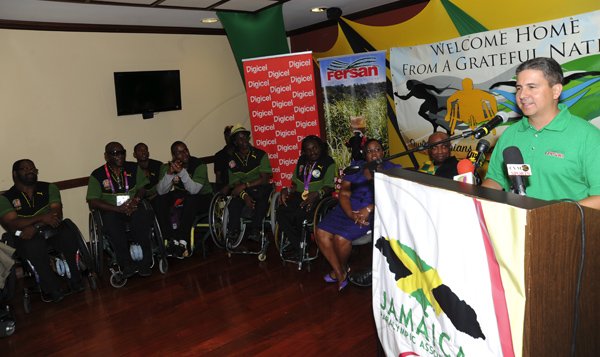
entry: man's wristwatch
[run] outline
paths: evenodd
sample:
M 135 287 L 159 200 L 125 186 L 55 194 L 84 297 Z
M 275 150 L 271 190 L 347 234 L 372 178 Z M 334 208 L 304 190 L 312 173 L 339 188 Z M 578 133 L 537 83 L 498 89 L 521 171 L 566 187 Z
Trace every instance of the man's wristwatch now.
M 22 235 L 22 231 L 21 230 L 17 230 L 14 232 L 14 236 L 16 237 L 20 237 Z

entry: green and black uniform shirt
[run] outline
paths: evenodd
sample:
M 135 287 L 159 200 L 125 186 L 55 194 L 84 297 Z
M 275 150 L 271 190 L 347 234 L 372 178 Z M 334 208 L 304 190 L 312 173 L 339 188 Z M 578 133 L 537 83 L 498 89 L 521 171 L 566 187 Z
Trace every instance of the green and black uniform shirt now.
M 267 155 L 265 151 L 251 146 L 248 154 L 246 157 L 236 152 L 230 156 L 229 167 L 229 186 L 232 187 L 239 183 L 245 183 L 259 179 L 261 173 L 272 174 L 272 169 Z
M 149 159 L 148 166 L 148 174 L 147 179 L 150 181 L 144 187 L 147 191 L 148 196 L 154 195 L 156 192 L 156 186 L 159 181 L 161 168 L 163 163 L 157 160 Z
M 0 196 L 0 218 L 10 212 L 15 211 L 19 217 L 23 218 L 32 217 L 48 213 L 50 212 L 50 205 L 54 203 L 62 204 L 59 189 L 55 184 L 44 182 L 37 182 L 34 192 L 33 197 L 29 198 L 26 194 L 20 191 L 14 186 Z
M 304 192 L 304 185 L 305 175 L 308 175 L 310 169 L 310 175 L 309 192 L 316 192 L 325 187 L 328 187 L 334 190 L 336 171 L 337 173 L 337 167 L 333 159 L 328 155 L 324 155 L 314 163 L 314 168 L 312 164 L 306 165 L 306 159 L 302 156 L 299 158 L 292 178 L 292 184 L 296 192 Z
M 87 201 L 99 199 L 113 205 L 117 206 L 117 196 L 124 195 L 128 195 L 131 199 L 136 195 L 138 188 L 143 187 L 149 182 L 142 169 L 138 167 L 136 163 L 130 162 L 125 162 L 119 177 L 115 177 L 111 170 L 104 165 L 94 170 L 89 178 L 86 197 Z M 110 174 L 110 180 L 107 176 L 105 166 Z
M 202 195 L 208 194 L 212 194 L 213 192 L 211 183 L 209 182 L 207 165 L 200 159 L 195 157 L 190 156 L 186 170 L 193 181 L 202 185 L 202 187 L 198 193 Z M 185 191 L 185 188 L 182 182 L 181 182 L 177 176 L 173 181 L 173 188 L 176 190 L 181 190 Z M 161 165 L 160 172 L 160 178 L 157 182 L 161 180 L 165 176 L 168 171 L 169 167 L 169 163 Z

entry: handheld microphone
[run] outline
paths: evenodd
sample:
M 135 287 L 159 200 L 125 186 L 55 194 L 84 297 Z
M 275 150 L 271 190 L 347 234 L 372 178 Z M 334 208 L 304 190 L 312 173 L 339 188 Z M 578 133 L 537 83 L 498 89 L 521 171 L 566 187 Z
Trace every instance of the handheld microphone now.
M 510 146 L 505 149 L 503 153 L 504 162 L 507 167 L 508 174 L 512 184 L 512 191 L 517 194 L 524 196 L 526 195 L 525 184 L 525 180 L 522 174 L 513 171 L 509 169 L 511 165 L 524 166 L 523 156 L 518 148 L 514 146 Z
M 508 117 L 507 113 L 503 112 L 498 112 L 495 117 L 486 123 L 480 126 L 473 131 L 473 135 L 475 139 L 479 139 L 487 135 L 488 133 L 499 125 L 508 121 Z
M 467 159 L 463 159 L 458 162 L 457 166 L 457 170 L 459 175 L 467 173 L 474 173 L 475 169 L 475 167 L 471 160 Z
M 482 167 L 485 160 L 485 153 L 490 149 L 491 145 L 487 140 L 481 139 L 477 144 L 475 150 L 471 150 L 468 154 L 467 157 L 473 164 L 475 168 Z
M 472 162 L 468 159 L 461 159 L 457 165 L 457 169 L 458 175 L 454 176 L 453 179 L 460 182 L 472 184 L 478 184 L 475 169 L 475 167 Z

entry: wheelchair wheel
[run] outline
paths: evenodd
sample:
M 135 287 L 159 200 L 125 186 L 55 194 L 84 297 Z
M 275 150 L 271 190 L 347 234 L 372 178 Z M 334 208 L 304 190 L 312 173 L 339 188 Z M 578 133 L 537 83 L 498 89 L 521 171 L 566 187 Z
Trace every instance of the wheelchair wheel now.
M 101 217 L 98 211 L 91 211 L 89 214 L 89 251 L 91 256 L 92 264 L 92 270 L 94 270 L 98 276 L 102 276 L 103 272 L 103 249 L 102 234 L 100 226 L 101 221 Z
M 240 225 L 240 230 L 239 234 L 235 237 L 230 238 L 226 236 L 225 238 L 226 244 L 226 248 L 229 249 L 234 249 L 238 247 L 241 243 L 245 234 L 247 224 L 248 223 L 244 220 L 243 219 Z M 225 215 L 225 218 L 227 218 L 227 215 Z
M 115 288 L 119 288 L 123 287 L 127 283 L 127 279 L 123 276 L 122 272 L 118 271 L 113 271 L 110 277 L 110 284 Z
M 229 198 L 221 193 L 216 193 L 213 197 L 209 209 L 209 224 L 210 234 L 216 246 L 220 248 L 225 248 L 226 244 L 226 227 L 225 214 L 226 206 Z
M 23 298 L 23 305 L 24 311 L 27 315 L 28 314 L 31 312 L 31 297 L 29 294 L 28 290 L 25 290 Z
M 163 257 L 159 261 L 159 270 L 162 274 L 166 274 L 168 271 L 168 263 L 167 259 Z
M 269 207 L 269 209 L 267 213 L 267 217 L 269 217 L 269 221 L 271 230 L 273 235 L 275 236 L 277 223 L 276 222 L 276 211 L 277 209 L 280 192 L 273 190 L 271 193 L 269 200 L 270 200 Z
M 65 219 L 64 222 L 71 230 L 76 232 L 78 236 L 78 240 L 77 263 L 77 268 L 81 273 L 85 272 L 89 275 L 94 274 L 94 262 L 90 254 L 88 246 L 84 240 L 81 232 L 77 226 L 69 219 Z
M 90 290 L 94 291 L 97 290 L 97 280 L 95 275 L 91 274 L 92 275 L 88 275 L 88 282 L 90 289 Z
M 262 252 L 258 255 L 258 259 L 260 262 L 264 262 L 266 259 L 266 252 Z

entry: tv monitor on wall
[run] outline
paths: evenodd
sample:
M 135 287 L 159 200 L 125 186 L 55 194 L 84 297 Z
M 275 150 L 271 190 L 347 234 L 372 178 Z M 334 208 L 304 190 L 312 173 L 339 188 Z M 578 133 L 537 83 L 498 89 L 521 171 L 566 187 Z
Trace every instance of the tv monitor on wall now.
M 175 110 L 181 110 L 180 70 L 162 70 L 160 71 L 115 72 L 114 77 L 117 111 L 117 116 L 137 114 L 143 114 L 144 118 L 152 118 L 154 113 Z

